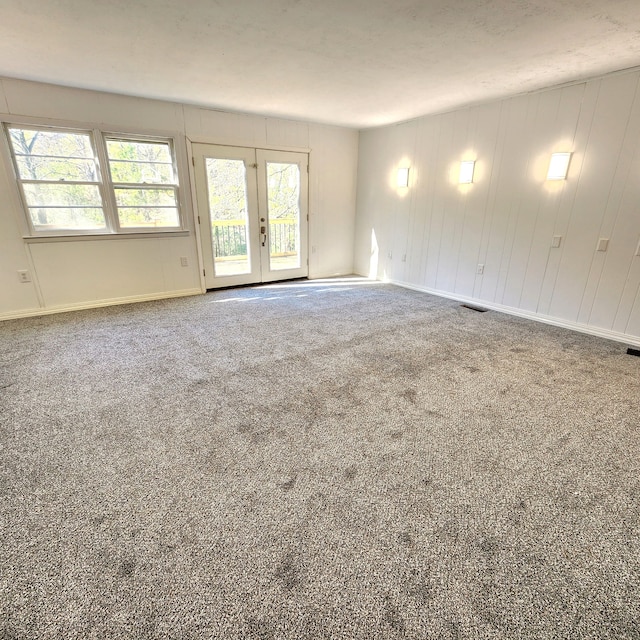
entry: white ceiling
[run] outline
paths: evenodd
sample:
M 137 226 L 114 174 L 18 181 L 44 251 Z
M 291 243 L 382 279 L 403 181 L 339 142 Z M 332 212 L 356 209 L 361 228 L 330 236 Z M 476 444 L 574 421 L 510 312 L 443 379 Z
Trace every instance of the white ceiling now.
M 0 75 L 249 112 L 363 128 L 388 123 L 640 65 L 640 0 L 324 0 L 0 0 Z

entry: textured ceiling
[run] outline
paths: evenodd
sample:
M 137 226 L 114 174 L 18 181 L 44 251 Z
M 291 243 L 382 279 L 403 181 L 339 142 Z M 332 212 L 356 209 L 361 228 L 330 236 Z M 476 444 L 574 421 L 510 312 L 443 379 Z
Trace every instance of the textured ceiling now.
M 640 65 L 640 0 L 629 0 L 281 0 L 0 0 L 0 75 L 243 111 L 364 128 L 388 123 Z

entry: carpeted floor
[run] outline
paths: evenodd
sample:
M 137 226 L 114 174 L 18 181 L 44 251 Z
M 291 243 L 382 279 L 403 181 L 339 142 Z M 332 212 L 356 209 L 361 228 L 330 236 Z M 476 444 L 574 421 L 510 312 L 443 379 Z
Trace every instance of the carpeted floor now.
M 640 638 L 640 359 L 626 354 L 626 346 L 496 313 L 477 313 L 451 301 L 379 283 L 345 280 L 221 291 L 201 296 L 0 323 L 0 638 L 267 639 L 610 639 Z

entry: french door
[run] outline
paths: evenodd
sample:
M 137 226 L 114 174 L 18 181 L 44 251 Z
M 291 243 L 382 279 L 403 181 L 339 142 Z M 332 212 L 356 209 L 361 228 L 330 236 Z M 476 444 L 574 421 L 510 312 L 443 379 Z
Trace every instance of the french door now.
M 214 288 L 308 276 L 307 250 L 308 206 L 308 155 L 304 153 L 275 151 L 203 144 L 192 144 L 196 176 L 195 181 L 206 288 Z

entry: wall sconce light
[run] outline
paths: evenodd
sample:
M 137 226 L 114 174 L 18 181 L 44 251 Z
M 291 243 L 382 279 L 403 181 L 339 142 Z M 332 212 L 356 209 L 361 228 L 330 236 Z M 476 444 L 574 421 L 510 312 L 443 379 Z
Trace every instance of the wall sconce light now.
M 550 161 L 546 180 L 565 180 L 567 176 L 570 160 L 573 153 L 567 152 L 562 152 L 558 153 L 552 153 Z
M 409 167 L 399 168 L 397 172 L 397 186 L 400 188 L 407 188 L 409 184 Z
M 460 165 L 459 184 L 469 184 L 473 182 L 474 169 L 475 165 L 475 161 L 461 161 Z

